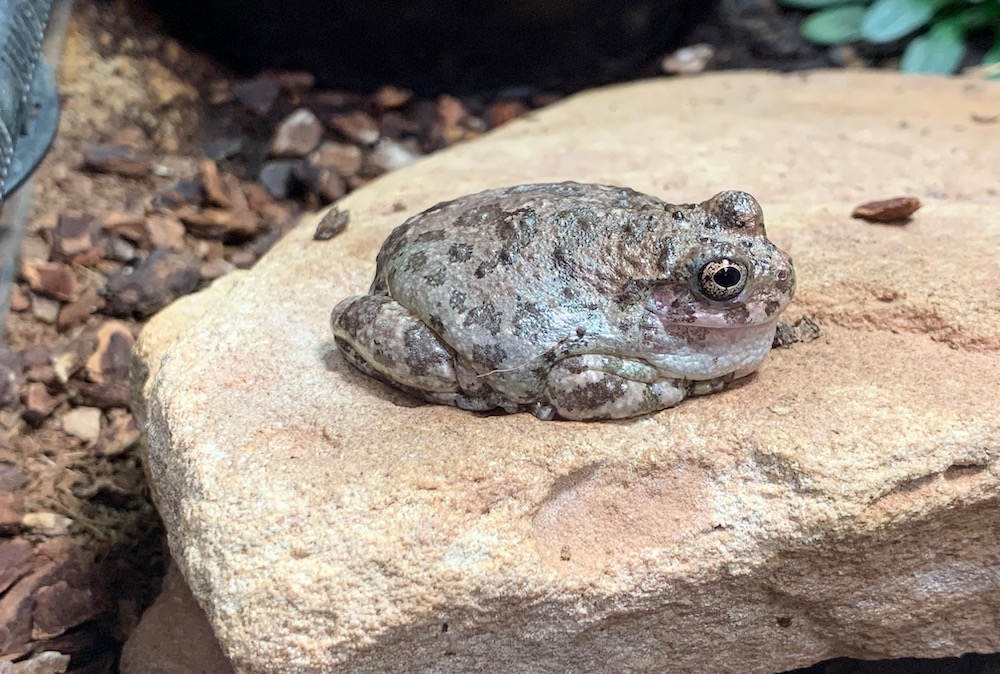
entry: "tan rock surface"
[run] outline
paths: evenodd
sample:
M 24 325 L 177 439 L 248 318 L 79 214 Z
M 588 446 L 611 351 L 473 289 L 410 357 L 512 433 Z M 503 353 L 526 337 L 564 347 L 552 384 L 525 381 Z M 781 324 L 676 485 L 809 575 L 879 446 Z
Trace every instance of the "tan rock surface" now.
M 353 223 L 344 234 L 324 243 L 311 240 L 316 221 L 304 222 L 236 283 L 169 309 L 148 326 L 137 344 L 139 372 L 157 372 L 143 389 L 150 471 L 174 556 L 238 672 L 775 672 L 842 655 L 867 657 L 936 656 L 1000 649 L 1000 416 L 1000 297 L 995 258 L 1000 246 L 997 127 L 973 121 L 1000 108 L 1000 85 L 875 73 L 792 75 L 733 74 L 631 84 L 584 94 L 381 179 L 340 202 Z M 337 299 L 368 287 L 380 241 L 407 216 L 446 198 L 503 184 L 562 179 L 623 183 L 671 199 L 693 202 L 726 188 L 746 189 L 762 201 L 771 237 L 796 260 L 800 289 L 787 318 L 810 314 L 825 331 L 820 340 L 775 351 L 753 382 L 646 418 L 614 423 L 541 422 L 527 414 L 485 417 L 416 402 L 349 369 L 333 349 L 326 318 Z M 925 203 L 909 225 L 871 225 L 849 217 L 857 203 L 906 193 Z

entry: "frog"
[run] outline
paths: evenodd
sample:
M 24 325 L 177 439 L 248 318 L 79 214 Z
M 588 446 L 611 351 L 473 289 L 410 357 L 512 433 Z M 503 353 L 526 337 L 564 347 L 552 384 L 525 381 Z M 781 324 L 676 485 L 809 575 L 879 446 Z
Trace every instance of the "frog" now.
M 408 219 L 389 234 L 375 258 L 375 276 L 367 293 L 344 298 L 335 305 L 330 318 L 335 344 L 347 362 L 361 372 L 426 401 L 483 413 L 531 412 L 541 420 L 614 420 L 648 415 L 675 406 L 687 397 L 716 393 L 759 370 L 771 347 L 778 319 L 793 297 L 796 278 L 791 258 L 767 238 L 761 206 L 751 194 L 736 190 L 723 191 L 703 202 L 675 205 L 627 187 L 566 181 L 495 188 L 439 203 Z

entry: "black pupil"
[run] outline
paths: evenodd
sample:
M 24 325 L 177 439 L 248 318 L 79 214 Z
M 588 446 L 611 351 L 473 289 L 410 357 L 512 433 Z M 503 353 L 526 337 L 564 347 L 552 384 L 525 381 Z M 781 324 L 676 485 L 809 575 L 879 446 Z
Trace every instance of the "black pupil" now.
M 726 288 L 730 288 L 739 284 L 741 279 L 741 273 L 736 267 L 726 267 L 715 272 L 713 279 L 718 285 Z

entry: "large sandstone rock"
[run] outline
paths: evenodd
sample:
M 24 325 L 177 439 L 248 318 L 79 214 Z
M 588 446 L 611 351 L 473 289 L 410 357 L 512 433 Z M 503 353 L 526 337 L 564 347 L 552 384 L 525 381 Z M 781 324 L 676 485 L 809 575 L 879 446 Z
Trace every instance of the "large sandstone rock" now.
M 776 672 L 835 656 L 940 656 L 1000 649 L 1000 295 L 996 257 L 1000 248 L 999 127 L 976 120 L 1000 110 L 1000 85 L 879 73 L 791 75 L 734 74 L 632 84 L 588 93 L 387 177 L 341 201 L 352 217 L 347 232 L 328 242 L 310 239 L 316 221 L 303 223 L 245 276 L 168 310 L 150 323 L 137 345 L 140 372 L 155 372 L 142 389 L 149 468 L 173 554 L 238 672 L 533 672 Z M 614 423 L 541 422 L 527 414 L 485 417 L 416 402 L 349 369 L 334 349 L 326 320 L 337 299 L 367 288 L 380 241 L 407 216 L 446 198 L 506 183 L 563 179 L 616 182 L 680 201 L 696 201 L 727 187 L 749 190 L 764 204 L 770 236 L 795 258 L 801 288 L 788 316 L 811 315 L 824 329 L 821 339 L 774 352 L 753 382 L 646 418 Z M 917 194 L 926 204 L 906 226 L 866 224 L 848 217 L 855 203 L 900 194 Z

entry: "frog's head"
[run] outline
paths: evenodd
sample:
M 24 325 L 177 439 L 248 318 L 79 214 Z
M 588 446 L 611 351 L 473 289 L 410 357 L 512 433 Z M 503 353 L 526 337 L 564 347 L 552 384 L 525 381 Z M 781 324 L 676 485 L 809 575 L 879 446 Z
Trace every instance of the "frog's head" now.
M 795 290 L 795 274 L 790 257 L 769 241 L 766 235 L 761 207 L 751 195 L 738 191 L 725 191 L 694 207 L 680 246 L 674 246 L 670 262 L 670 273 L 652 292 L 652 308 L 668 330 L 674 325 L 714 329 L 743 328 L 775 324 L 778 316 L 789 304 Z

